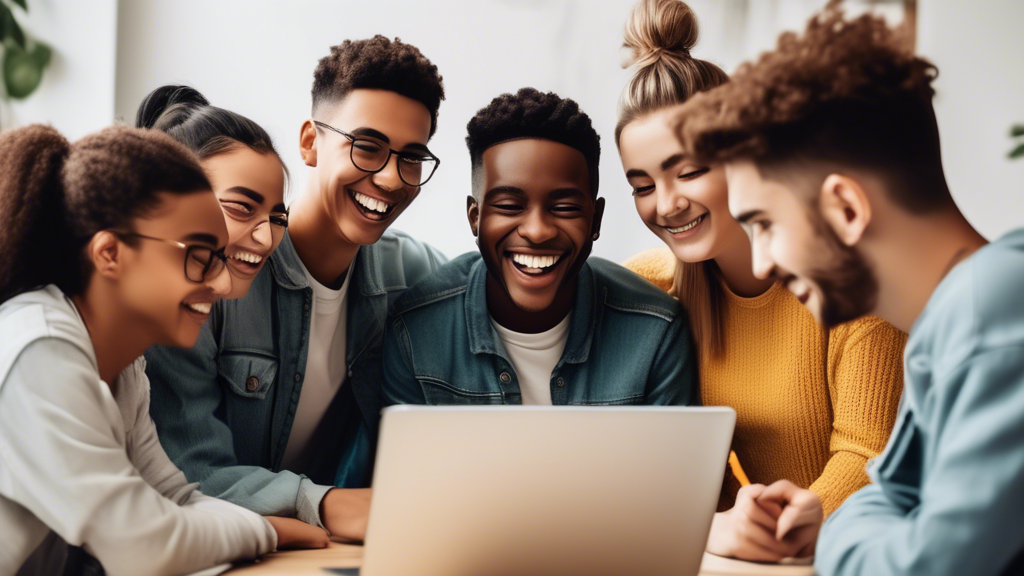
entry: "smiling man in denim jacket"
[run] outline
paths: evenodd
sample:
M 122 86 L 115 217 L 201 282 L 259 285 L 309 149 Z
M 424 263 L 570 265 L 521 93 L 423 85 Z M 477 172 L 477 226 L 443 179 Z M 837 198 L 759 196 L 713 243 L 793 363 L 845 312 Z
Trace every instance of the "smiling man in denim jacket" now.
M 676 301 L 626 269 L 589 255 L 598 236 L 605 200 L 597 198 L 599 141 L 589 119 L 574 102 L 528 88 L 496 98 L 470 121 L 468 141 L 473 167 L 473 195 L 468 200 L 468 217 L 481 251 L 461 256 L 406 292 L 395 306 L 384 349 L 385 401 L 391 404 L 524 404 L 541 405 L 690 404 L 698 399 L 695 367 L 685 314 Z
M 368 40 L 345 41 L 319 62 L 314 77 L 312 118 L 304 122 L 300 135 L 300 153 L 312 170 L 307 190 L 292 204 L 288 233 L 242 299 L 217 303 L 191 352 L 158 347 L 146 353 L 153 398 L 151 411 L 165 450 L 191 481 L 199 481 L 203 491 L 265 515 L 292 516 L 328 530 L 336 539 L 363 540 L 370 498 L 368 486 L 380 406 L 381 368 L 380 349 L 389 303 L 414 282 L 434 270 L 444 259 L 440 254 L 402 234 L 386 230 L 414 199 L 439 163 L 426 146 L 434 131 L 443 89 L 437 69 L 413 46 L 379 36 Z

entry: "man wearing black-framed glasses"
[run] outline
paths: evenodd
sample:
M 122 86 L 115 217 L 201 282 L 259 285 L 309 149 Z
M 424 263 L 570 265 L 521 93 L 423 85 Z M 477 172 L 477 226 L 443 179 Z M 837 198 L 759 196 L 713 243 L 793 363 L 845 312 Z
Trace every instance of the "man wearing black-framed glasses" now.
M 291 516 L 328 530 L 335 539 L 360 540 L 364 537 L 370 497 L 369 487 L 381 398 L 381 347 L 389 303 L 418 279 L 434 271 L 446 259 L 434 249 L 388 228 L 419 194 L 440 163 L 427 144 L 436 130 L 437 111 L 445 93 L 436 68 L 413 46 L 379 36 L 366 40 L 344 42 L 321 60 L 314 74 L 312 115 L 300 128 L 300 155 L 311 169 L 306 190 L 291 203 L 286 236 L 243 298 L 216 305 L 194 351 L 155 349 L 146 354 L 154 399 L 152 413 L 166 451 L 191 480 L 200 482 L 203 491 L 262 513 Z

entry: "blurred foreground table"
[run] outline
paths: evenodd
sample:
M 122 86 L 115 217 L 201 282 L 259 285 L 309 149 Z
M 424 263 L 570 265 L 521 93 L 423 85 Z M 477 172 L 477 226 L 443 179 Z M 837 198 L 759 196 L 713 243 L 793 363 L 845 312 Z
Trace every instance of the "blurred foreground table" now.
M 331 543 L 327 549 L 277 552 L 265 556 L 257 562 L 237 565 L 223 574 L 233 575 L 310 575 L 341 574 L 341 568 L 355 568 L 361 565 L 363 550 L 362 546 Z M 813 568 L 808 566 L 761 564 L 739 561 L 705 554 L 699 576 L 814 576 Z

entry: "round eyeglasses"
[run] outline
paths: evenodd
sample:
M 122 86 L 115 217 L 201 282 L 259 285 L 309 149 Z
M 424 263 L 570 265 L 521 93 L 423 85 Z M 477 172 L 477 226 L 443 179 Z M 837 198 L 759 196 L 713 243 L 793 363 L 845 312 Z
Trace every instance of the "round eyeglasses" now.
M 377 173 L 384 169 L 393 154 L 397 159 L 399 177 L 404 184 L 414 187 L 422 186 L 431 178 L 439 165 L 440 159 L 428 152 L 418 152 L 398 151 L 391 149 L 385 144 L 379 140 L 365 136 L 355 136 L 346 132 L 319 121 L 314 121 L 315 125 L 342 135 L 350 141 L 350 157 L 354 166 L 362 171 L 370 173 Z
M 177 241 L 153 237 L 133 232 L 115 232 L 118 236 L 131 237 L 162 242 L 185 250 L 185 260 L 184 267 L 186 279 L 194 283 L 202 283 L 208 278 L 217 276 L 226 266 L 227 259 L 224 248 L 215 250 L 208 247 L 197 245 L 188 245 Z

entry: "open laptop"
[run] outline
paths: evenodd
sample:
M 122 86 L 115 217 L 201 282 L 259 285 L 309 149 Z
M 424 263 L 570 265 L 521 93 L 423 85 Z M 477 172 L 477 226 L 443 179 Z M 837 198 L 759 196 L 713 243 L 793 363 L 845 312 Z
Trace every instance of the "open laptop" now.
M 735 422 L 735 412 L 728 408 L 653 407 L 444 407 L 394 406 L 384 412 L 374 478 L 374 493 L 361 576 L 416 576 L 543 575 L 697 575 L 718 500 Z

